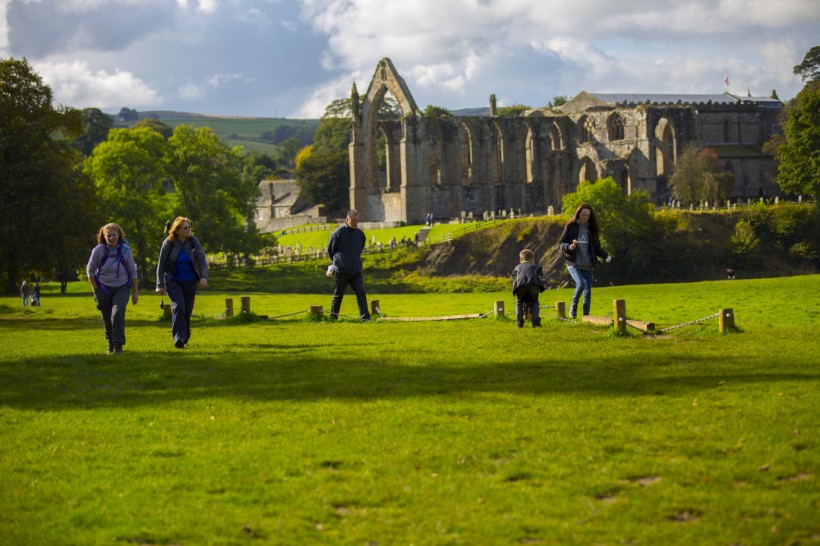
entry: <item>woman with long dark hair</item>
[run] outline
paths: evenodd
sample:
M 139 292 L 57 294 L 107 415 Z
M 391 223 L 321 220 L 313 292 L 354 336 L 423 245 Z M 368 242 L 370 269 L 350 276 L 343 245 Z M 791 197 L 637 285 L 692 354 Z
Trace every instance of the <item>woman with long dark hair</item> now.
M 583 294 L 583 315 L 590 315 L 591 295 L 594 268 L 598 258 L 603 258 L 608 264 L 611 260 L 611 256 L 600 246 L 600 229 L 597 217 L 589 203 L 583 203 L 578 206 L 574 214 L 566 224 L 560 240 L 560 245 L 568 270 L 576 285 L 569 311 L 570 318 L 576 318 L 579 299 Z

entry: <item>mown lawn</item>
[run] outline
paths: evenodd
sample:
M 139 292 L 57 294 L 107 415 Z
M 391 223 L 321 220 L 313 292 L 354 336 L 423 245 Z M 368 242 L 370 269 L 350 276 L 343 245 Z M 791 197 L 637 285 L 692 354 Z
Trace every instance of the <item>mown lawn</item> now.
M 91 298 L 83 285 L 73 285 L 68 296 L 56 296 L 48 286 L 41 307 L 24 313 L 17 298 L 0 298 L 0 535 L 3 544 L 37 545 L 146 544 L 681 544 L 815 544 L 820 537 L 818 510 L 818 391 L 820 276 L 594 289 L 593 314 L 607 315 L 614 299 L 626 299 L 628 316 L 670 327 L 733 307 L 739 332 L 720 335 L 715 318 L 653 336 L 615 336 L 610 329 L 546 318 L 542 329 L 516 329 L 508 318 L 431 322 L 310 322 L 305 312 L 309 305 L 330 305 L 330 294 L 218 293 L 216 284 L 199 296 L 194 335 L 187 351 L 173 349 L 169 323 L 160 320 L 159 297 L 146 293 L 129 314 L 125 356 L 108 357 Z M 371 295 L 389 317 L 406 317 L 489 312 L 497 299 L 513 310 L 511 294 L 500 293 Z M 258 321 L 220 320 L 225 298 L 250 295 L 253 312 L 279 318 Z M 544 292 L 542 306 L 569 300 L 570 290 Z M 347 296 L 341 313 L 355 314 L 355 298 Z

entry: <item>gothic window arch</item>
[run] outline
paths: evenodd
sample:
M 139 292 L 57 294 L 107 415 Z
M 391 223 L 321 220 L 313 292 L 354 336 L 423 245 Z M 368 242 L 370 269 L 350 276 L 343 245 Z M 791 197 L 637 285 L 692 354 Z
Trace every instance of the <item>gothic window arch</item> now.
M 578 121 L 579 139 L 579 143 L 588 143 L 594 141 L 594 123 L 590 117 L 583 115 Z
M 618 113 L 614 113 L 607 119 L 608 140 L 613 141 L 624 140 L 624 118 Z
M 549 132 L 550 146 L 551 150 L 556 151 L 564 149 L 564 141 L 562 133 L 560 129 L 554 122 L 550 127 Z

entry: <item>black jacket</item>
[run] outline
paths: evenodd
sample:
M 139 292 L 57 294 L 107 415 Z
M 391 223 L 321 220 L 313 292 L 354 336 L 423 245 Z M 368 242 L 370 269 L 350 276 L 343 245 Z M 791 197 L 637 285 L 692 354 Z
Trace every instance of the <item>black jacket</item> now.
M 327 250 L 337 271 L 350 275 L 361 273 L 363 269 L 361 255 L 365 247 L 366 239 L 364 232 L 357 228 L 351 228 L 345 225 L 336 229 L 330 236 Z
M 545 285 L 542 279 L 543 273 L 541 267 L 531 262 L 522 262 L 516 266 L 512 274 L 512 288 L 513 294 L 519 288 L 523 286 L 537 286 L 541 292 L 545 290 Z
M 578 222 L 574 222 L 565 227 L 560 239 L 560 248 L 563 254 L 565 260 L 569 266 L 574 266 L 576 259 L 577 245 L 576 249 L 570 250 L 569 247 L 575 239 L 577 240 L 580 229 Z M 593 268 L 597 262 L 597 257 L 604 259 L 608 258 L 609 254 L 601 247 L 599 238 L 590 231 L 589 235 L 590 239 L 590 248 Z

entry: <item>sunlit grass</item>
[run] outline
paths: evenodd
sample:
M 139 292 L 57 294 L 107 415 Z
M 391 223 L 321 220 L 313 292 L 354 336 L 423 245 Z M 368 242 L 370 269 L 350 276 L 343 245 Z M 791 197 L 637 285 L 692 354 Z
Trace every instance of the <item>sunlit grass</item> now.
M 608 314 L 614 299 L 626 299 L 628 315 L 667 326 L 705 317 L 724 307 L 734 307 L 739 333 L 719 334 L 715 318 L 657 336 L 613 336 L 611 329 L 545 318 L 543 328 L 517 330 L 510 318 L 433 322 L 309 322 L 305 316 L 309 305 L 330 305 L 330 290 L 309 294 L 203 291 L 199 296 L 190 349 L 173 349 L 169 323 L 160 320 L 159 297 L 146 292 L 137 306 L 129 306 L 126 351 L 123 357 L 109 357 L 87 285 L 70 285 L 68 297 L 46 291 L 42 307 L 24 312 L 17 298 L 0 298 L 0 535 L 6 544 L 700 544 L 811 544 L 818 532 L 818 325 L 820 321 L 820 275 L 777 279 L 595 288 L 593 314 Z M 506 291 L 466 294 L 370 294 L 392 318 L 490 312 L 494 301 L 503 301 L 511 314 L 514 300 Z M 300 314 L 245 323 L 218 319 L 229 296 L 237 309 L 242 295 L 250 296 L 254 314 Z M 570 300 L 570 289 L 544 292 L 541 305 Z M 348 295 L 341 312 L 355 314 L 355 297 Z

